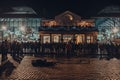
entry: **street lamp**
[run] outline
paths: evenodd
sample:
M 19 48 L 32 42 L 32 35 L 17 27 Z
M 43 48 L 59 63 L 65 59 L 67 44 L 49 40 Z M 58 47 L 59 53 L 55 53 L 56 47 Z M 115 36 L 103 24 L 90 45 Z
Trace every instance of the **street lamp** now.
M 23 33 L 24 32 L 26 31 L 26 27 L 24 26 L 23 26 L 19 27 L 19 28 L 22 33 L 22 41 L 24 36 Z
M 1 28 L 2 36 L 2 41 L 3 43 L 4 31 L 7 30 L 7 27 L 3 25 Z

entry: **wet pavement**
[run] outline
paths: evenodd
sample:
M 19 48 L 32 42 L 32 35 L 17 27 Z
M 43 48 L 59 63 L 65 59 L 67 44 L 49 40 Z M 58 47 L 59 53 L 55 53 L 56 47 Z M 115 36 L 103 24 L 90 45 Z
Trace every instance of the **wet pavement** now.
M 9 55 L 8 54 L 8 58 L 11 64 L 12 63 L 14 66 L 14 68 L 10 75 L 6 75 L 5 72 L 7 71 L 4 71 L 0 77 L 0 79 L 5 80 L 120 80 L 120 60 L 115 58 L 113 58 L 109 60 L 103 59 L 99 60 L 98 58 L 68 58 L 70 59 L 64 58 L 49 58 L 45 57 L 48 61 L 52 61 L 57 62 L 57 65 L 56 65 L 52 67 L 33 67 L 31 63 L 32 60 L 35 60 L 40 58 L 41 57 L 28 56 L 24 56 L 24 57 L 20 63 L 19 63 L 12 59 L 13 58 Z M 11 67 L 10 65 L 9 67 Z

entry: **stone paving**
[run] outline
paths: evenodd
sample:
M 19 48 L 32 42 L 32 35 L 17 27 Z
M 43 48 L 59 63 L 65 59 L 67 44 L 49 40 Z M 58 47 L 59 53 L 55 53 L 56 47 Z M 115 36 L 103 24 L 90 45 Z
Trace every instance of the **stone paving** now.
M 71 59 L 59 58 L 55 59 L 47 58 L 49 61 L 52 60 L 57 62 L 57 65 L 53 67 L 33 67 L 31 63 L 32 60 L 39 59 L 33 56 L 25 56 L 21 62 L 20 64 L 16 62 L 9 56 L 9 59 L 16 67 L 13 71 L 11 75 L 7 77 L 1 77 L 1 79 L 0 80 L 120 80 L 120 60 L 119 60 L 115 58 L 109 60 L 105 60 L 105 59 L 100 60 L 96 58 L 86 58 L 88 59 L 82 58 L 69 58 Z

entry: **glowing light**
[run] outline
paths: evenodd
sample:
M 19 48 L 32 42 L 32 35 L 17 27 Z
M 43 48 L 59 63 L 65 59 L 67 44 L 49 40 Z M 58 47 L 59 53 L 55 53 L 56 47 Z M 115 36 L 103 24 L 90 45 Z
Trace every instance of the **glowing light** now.
M 21 26 L 19 29 L 24 32 L 25 32 L 25 26 Z
M 68 16 L 70 20 L 73 20 L 73 16 L 69 14 L 66 15 Z
M 7 27 L 6 26 L 2 26 L 2 30 L 7 30 Z
M 118 30 L 115 26 L 112 31 L 114 32 L 112 33 L 117 33 L 118 31 Z

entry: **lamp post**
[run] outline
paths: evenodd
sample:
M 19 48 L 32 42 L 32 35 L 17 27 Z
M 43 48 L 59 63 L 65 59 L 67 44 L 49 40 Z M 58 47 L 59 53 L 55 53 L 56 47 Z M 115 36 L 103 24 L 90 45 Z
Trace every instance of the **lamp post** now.
M 23 39 L 24 35 L 23 37 L 23 32 L 27 31 L 26 30 L 25 26 L 22 26 L 19 28 L 22 34 L 22 41 Z
M 10 42 L 14 41 L 13 40 L 13 35 L 14 33 L 13 32 L 9 32 L 10 36 Z
M 4 35 L 4 31 L 7 30 L 7 27 L 3 25 L 1 28 L 2 36 L 2 43 L 3 41 Z
M 1 35 L 2 33 L 2 47 L 1 45 L 2 49 L 2 54 L 1 63 L 1 65 L 3 61 L 7 60 L 7 51 L 4 47 L 6 43 L 3 43 L 4 31 L 7 30 L 7 27 L 3 25 L 1 28 L 1 33 L 2 31 Z M 7 47 L 7 46 L 6 45 L 6 47 Z

